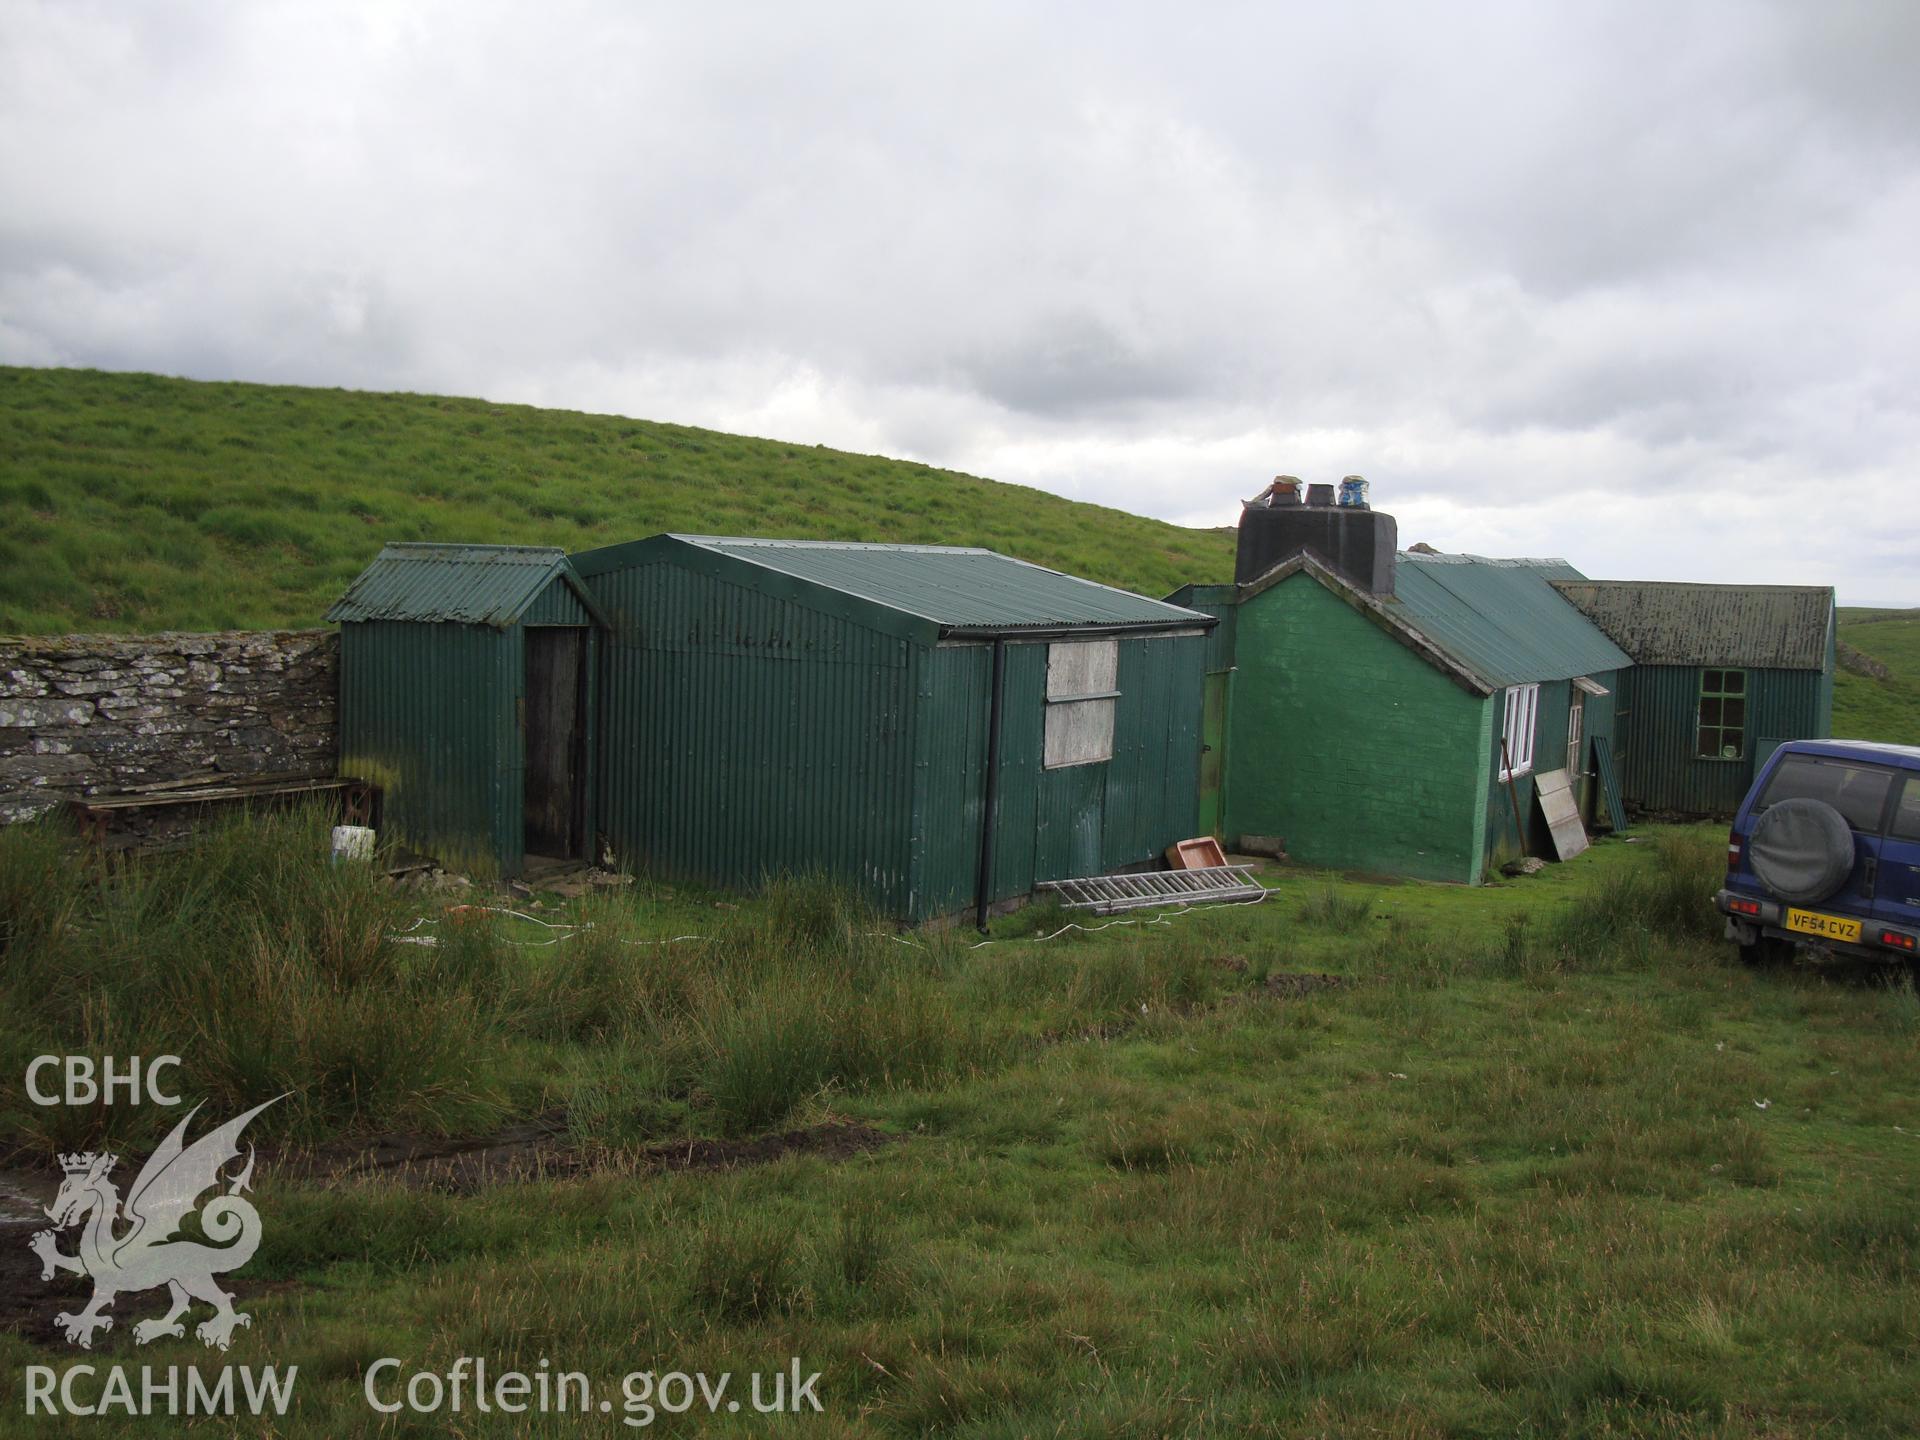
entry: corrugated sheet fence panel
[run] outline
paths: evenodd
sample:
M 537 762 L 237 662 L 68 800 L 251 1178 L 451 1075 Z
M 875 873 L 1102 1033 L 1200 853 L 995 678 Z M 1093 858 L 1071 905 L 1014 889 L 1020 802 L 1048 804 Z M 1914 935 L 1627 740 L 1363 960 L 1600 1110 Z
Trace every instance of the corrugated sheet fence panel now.
M 980 828 L 983 811 L 986 735 L 991 686 L 991 644 L 922 648 L 915 657 L 915 766 L 911 919 L 954 914 L 974 902 L 979 860 Z
M 1747 670 L 1747 746 L 1744 758 L 1732 762 L 1697 755 L 1701 670 L 1693 666 L 1639 666 L 1632 672 L 1630 713 L 1624 718 L 1621 784 L 1628 803 L 1643 809 L 1706 816 L 1730 815 L 1737 808 L 1751 782 L 1758 739 L 1814 738 L 1827 733 L 1822 717 L 1823 693 L 1830 695 L 1831 677 L 1816 671 L 1753 669 Z
M 593 592 L 622 628 L 605 646 L 600 823 L 622 855 L 659 873 L 724 884 L 751 885 L 780 872 L 824 870 L 860 887 L 892 915 L 910 910 L 909 837 L 913 798 L 913 696 L 908 644 L 789 602 L 674 566 L 657 564 L 592 577 Z
M 394 838 L 436 855 L 452 867 L 484 871 L 518 866 L 521 804 L 515 720 L 517 631 L 474 625 L 375 621 L 343 625 L 341 655 L 341 764 L 343 772 L 369 778 L 382 789 L 382 825 Z

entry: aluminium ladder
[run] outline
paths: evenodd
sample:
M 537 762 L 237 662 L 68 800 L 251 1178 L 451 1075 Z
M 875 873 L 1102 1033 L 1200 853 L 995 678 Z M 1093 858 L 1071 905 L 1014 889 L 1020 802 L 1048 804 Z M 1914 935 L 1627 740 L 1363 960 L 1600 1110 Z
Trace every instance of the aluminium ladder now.
M 1187 870 L 1170 870 L 1077 878 L 1036 884 L 1036 889 L 1054 893 L 1066 909 L 1086 909 L 1097 915 L 1149 907 L 1180 904 L 1245 902 L 1261 899 L 1266 891 L 1253 877 L 1254 865 L 1229 865 Z

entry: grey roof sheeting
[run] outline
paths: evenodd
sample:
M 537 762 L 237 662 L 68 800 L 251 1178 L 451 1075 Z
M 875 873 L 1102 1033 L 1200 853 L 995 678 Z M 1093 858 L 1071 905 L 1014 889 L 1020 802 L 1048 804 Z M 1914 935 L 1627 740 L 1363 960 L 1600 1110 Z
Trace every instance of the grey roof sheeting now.
M 674 535 L 673 539 L 935 623 L 945 631 L 998 632 L 1025 628 L 1213 625 L 1214 617 L 1032 564 L 982 548 Z
M 1629 667 L 1631 658 L 1555 589 L 1555 581 L 1581 581 L 1580 573 L 1561 559 L 1491 559 L 1479 556 L 1400 552 L 1394 592 L 1387 607 L 1407 616 L 1420 631 L 1495 687 L 1589 676 Z
M 388 543 L 324 617 L 329 622 L 400 621 L 482 624 L 502 628 L 512 625 L 557 577 L 565 581 L 595 618 L 605 624 L 593 600 L 574 573 L 565 551 L 555 547 L 410 543 Z
M 1723 665 L 1762 668 L 1824 670 L 1827 664 L 1828 638 L 1834 615 L 1834 591 L 1828 587 L 1765 585 L 1727 585 L 1679 582 L 1590 581 L 1570 578 L 1556 580 L 1557 588 L 1639 663 L 1649 665 Z

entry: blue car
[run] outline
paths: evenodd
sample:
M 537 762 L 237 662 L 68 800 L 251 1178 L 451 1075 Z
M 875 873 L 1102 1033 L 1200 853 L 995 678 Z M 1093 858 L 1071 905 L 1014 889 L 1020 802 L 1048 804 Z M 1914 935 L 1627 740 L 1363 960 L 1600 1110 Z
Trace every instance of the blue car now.
M 1728 840 L 1728 874 L 1715 905 L 1727 919 L 1727 933 L 1750 962 L 1775 957 L 1794 947 L 1823 956 L 1890 958 L 1920 956 L 1920 747 L 1842 740 L 1808 740 L 1783 743 L 1765 763 L 1736 816 Z

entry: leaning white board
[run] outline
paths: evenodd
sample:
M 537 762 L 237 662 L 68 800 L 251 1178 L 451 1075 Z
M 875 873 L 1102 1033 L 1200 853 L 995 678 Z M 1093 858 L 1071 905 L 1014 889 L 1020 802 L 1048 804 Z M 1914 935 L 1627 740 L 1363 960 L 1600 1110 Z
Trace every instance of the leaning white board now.
M 1562 769 L 1538 774 L 1535 787 L 1537 799 L 1550 830 L 1558 858 L 1565 861 L 1583 852 L 1590 844 L 1579 814 L 1568 770 Z

